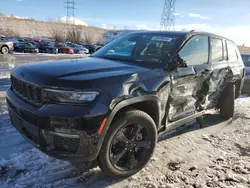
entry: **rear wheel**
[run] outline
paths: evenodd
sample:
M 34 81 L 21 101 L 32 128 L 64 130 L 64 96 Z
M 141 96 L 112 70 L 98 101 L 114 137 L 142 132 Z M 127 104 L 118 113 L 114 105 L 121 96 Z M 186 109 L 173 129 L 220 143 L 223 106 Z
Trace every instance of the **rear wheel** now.
M 224 119 L 228 119 L 232 118 L 234 114 L 235 100 L 235 85 L 233 83 L 229 83 L 222 93 L 220 97 L 219 102 L 220 116 Z
M 1 53 L 4 54 L 8 54 L 9 50 L 10 49 L 6 46 L 3 46 L 1 49 Z
M 132 175 L 136 173 L 142 169 L 146 165 L 150 159 L 153 153 L 156 144 L 157 138 L 157 132 L 155 124 L 151 117 L 143 111 L 136 110 L 132 110 L 126 112 L 119 116 L 111 126 L 106 136 L 100 152 L 98 157 L 99 165 L 105 175 L 114 178 L 124 178 Z

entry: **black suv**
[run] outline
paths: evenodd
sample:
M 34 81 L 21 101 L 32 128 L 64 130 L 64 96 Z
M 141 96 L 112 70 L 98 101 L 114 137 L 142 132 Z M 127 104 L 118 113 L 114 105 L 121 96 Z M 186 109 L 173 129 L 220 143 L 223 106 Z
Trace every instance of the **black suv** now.
M 234 101 L 240 94 L 245 73 L 245 69 L 238 49 L 235 43 L 228 39 L 213 34 L 200 32 L 156 32 L 137 32 L 124 35 L 107 44 L 88 58 L 77 60 L 68 60 L 53 62 L 27 64 L 14 68 L 11 73 L 11 87 L 7 92 L 7 100 L 11 121 L 18 131 L 44 153 L 57 158 L 68 160 L 75 164 L 85 164 L 89 167 L 97 163 L 105 174 L 112 177 L 127 177 L 141 170 L 151 158 L 160 132 L 170 131 L 205 114 L 210 109 L 219 109 L 221 117 L 228 119 L 234 115 Z

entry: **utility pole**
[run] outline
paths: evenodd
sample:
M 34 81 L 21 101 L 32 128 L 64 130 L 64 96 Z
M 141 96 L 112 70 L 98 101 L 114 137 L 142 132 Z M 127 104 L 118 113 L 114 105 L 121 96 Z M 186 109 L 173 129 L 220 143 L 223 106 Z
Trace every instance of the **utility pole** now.
M 65 7 L 67 11 L 67 16 L 66 20 L 67 24 L 75 24 L 75 8 L 76 10 L 75 5 L 75 0 L 66 0 L 65 5 L 66 3 L 66 7 Z
M 165 0 L 163 10 L 161 19 L 160 28 L 162 30 L 175 30 L 175 6 L 176 0 Z

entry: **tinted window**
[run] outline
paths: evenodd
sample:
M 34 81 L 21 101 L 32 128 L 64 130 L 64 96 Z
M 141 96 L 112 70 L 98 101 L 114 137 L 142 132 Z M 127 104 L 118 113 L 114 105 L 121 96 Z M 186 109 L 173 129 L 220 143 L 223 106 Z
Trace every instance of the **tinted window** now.
M 229 61 L 233 61 L 238 60 L 237 50 L 235 46 L 232 42 L 227 41 L 227 43 L 228 57 Z
M 243 53 L 242 57 L 243 63 L 244 61 L 245 66 L 250 67 L 250 55 L 244 55 Z
M 223 60 L 223 48 L 222 41 L 221 39 L 217 39 L 213 38 L 211 39 L 212 51 L 212 62 L 218 62 Z
M 187 65 L 188 66 L 204 64 L 208 63 L 209 48 L 208 47 L 208 37 L 206 36 L 196 36 L 192 38 L 180 52 L 179 54 L 181 61 Z

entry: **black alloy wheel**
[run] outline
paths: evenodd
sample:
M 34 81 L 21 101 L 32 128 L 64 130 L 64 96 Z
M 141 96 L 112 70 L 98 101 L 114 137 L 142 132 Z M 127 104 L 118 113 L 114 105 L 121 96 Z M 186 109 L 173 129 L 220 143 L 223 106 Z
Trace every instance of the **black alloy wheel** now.
M 98 158 L 99 165 L 102 170 L 104 174 L 112 178 L 124 178 L 132 175 L 136 173 L 142 169 L 149 161 L 154 151 L 157 139 L 157 131 L 156 126 L 152 118 L 146 113 L 142 111 L 138 110 L 131 110 L 120 114 L 114 121 L 111 125 L 106 135 L 103 143 Z
M 150 150 L 150 146 L 152 142 L 149 138 L 148 135 L 146 128 L 139 124 L 129 124 L 124 127 L 120 129 L 113 139 L 112 144 L 110 150 L 110 158 L 111 162 L 117 169 L 122 170 L 131 170 L 138 167 L 143 164 L 144 161 L 151 155 Z

